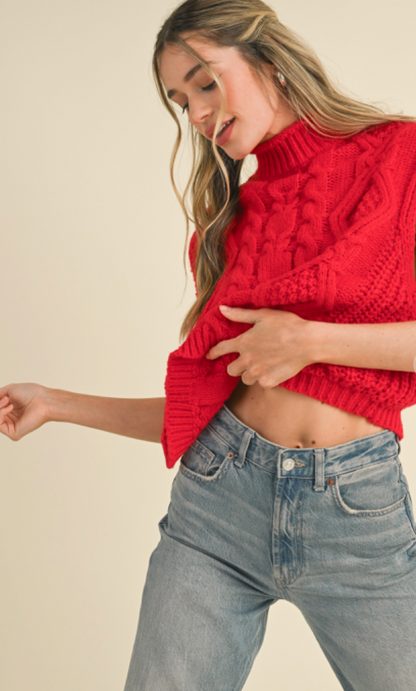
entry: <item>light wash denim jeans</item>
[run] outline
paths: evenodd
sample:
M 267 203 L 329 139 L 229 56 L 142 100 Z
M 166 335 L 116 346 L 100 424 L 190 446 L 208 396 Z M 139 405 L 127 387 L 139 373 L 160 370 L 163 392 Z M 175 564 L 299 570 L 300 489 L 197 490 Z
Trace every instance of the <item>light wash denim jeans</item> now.
M 161 539 L 151 555 L 125 691 L 239 691 L 244 685 L 263 640 L 270 605 L 284 598 L 300 609 L 344 691 L 416 691 L 416 526 L 407 482 L 399 459 L 400 445 L 396 434 L 388 430 L 333 447 L 294 449 L 271 443 L 236 418 L 224 405 L 182 457 L 172 485 L 169 510 L 159 523 Z M 276 649 L 276 680 L 268 688 L 283 691 L 278 672 L 279 653 Z

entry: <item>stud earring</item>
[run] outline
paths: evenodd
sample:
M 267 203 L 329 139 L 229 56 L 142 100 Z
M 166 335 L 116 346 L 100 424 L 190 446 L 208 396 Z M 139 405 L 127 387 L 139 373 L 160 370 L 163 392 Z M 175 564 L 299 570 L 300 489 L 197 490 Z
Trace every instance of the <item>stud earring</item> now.
M 287 83 L 285 78 L 283 74 L 279 71 L 277 71 L 277 75 L 282 86 L 285 87 Z

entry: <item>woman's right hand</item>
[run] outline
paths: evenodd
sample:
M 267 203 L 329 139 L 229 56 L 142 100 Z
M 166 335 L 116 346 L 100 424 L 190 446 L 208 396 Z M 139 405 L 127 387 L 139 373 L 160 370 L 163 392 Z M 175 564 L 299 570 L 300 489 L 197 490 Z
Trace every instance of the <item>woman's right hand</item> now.
M 32 383 L 24 383 L 20 384 L 11 384 L 6 386 L 0 387 L 0 432 L 4 434 L 14 441 L 17 441 L 29 433 L 37 429 L 48 421 L 48 410 L 46 392 L 46 388 L 40 385 Z

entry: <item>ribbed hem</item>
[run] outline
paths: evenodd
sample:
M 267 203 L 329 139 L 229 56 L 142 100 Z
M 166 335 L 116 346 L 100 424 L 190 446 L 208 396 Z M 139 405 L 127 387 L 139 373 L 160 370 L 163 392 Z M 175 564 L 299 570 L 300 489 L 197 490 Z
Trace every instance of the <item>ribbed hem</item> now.
M 204 391 L 203 397 L 204 403 L 192 406 L 193 397 L 192 393 L 194 380 L 190 371 L 190 361 L 185 359 L 180 364 L 176 361 L 174 370 L 170 373 L 171 389 L 167 393 L 164 424 L 161 441 L 165 455 L 167 468 L 172 468 L 227 400 L 236 384 L 231 378 L 226 387 L 220 375 L 214 376 L 210 382 L 212 386 Z M 343 410 L 365 418 L 373 424 L 396 433 L 400 442 L 404 436 L 400 409 L 387 407 L 375 401 L 363 392 L 357 392 L 341 383 L 331 382 L 314 374 L 303 371 L 279 385 L 283 388 L 306 395 Z M 179 380 L 181 384 L 181 394 L 176 396 L 173 392 L 178 390 Z M 198 386 L 200 397 L 202 387 Z
M 165 384 L 166 401 L 164 415 L 164 424 L 160 441 L 164 451 L 167 467 L 172 468 L 181 456 L 218 411 L 225 400 L 227 400 L 238 383 L 238 379 L 227 374 L 224 370 L 230 357 L 224 356 L 222 364 L 219 360 L 209 361 L 204 358 L 196 360 L 177 356 L 176 352 L 172 352 L 168 358 L 167 373 Z

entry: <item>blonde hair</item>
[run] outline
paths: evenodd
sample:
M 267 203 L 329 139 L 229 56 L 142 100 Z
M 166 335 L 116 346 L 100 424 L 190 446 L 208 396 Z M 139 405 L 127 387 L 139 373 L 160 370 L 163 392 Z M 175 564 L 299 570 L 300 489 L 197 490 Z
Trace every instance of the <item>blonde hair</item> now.
M 195 325 L 225 269 L 225 234 L 238 209 L 240 176 L 244 160 L 232 160 L 222 148 L 218 149 L 215 139 L 225 115 L 225 93 L 221 80 L 204 60 L 182 37 L 191 34 L 222 47 L 234 46 L 261 81 L 269 78 L 264 64 L 272 64 L 285 76 L 287 84 L 284 88 L 277 77 L 272 78 L 280 98 L 284 98 L 293 112 L 319 133 L 336 138 L 351 136 L 367 127 L 390 121 L 416 121 L 414 117 L 398 114 L 387 114 L 374 105 L 369 105 L 345 95 L 330 81 L 320 60 L 312 48 L 295 33 L 280 22 L 274 10 L 260 0 L 186 0 L 174 10 L 164 23 L 157 36 L 152 63 L 155 82 L 162 101 L 176 122 L 178 133 L 171 157 L 170 174 L 173 187 L 186 218 L 186 238 L 183 258 L 186 273 L 186 253 L 190 222 L 195 225 L 197 244 L 195 271 L 197 298 L 186 315 L 181 327 L 180 339 L 184 339 Z M 212 140 L 208 139 L 193 128 L 191 133 L 192 151 L 192 172 L 182 196 L 179 192 L 174 180 L 174 165 L 182 138 L 180 123 L 161 79 L 159 65 L 161 55 L 166 46 L 178 46 L 194 57 L 216 83 L 220 91 L 222 103 Z M 186 197 L 191 194 L 192 216 L 186 207 Z

